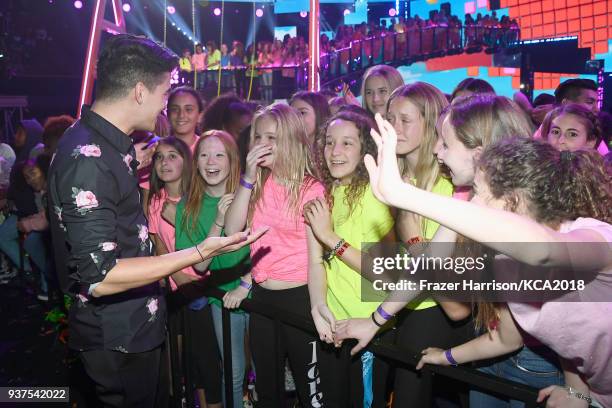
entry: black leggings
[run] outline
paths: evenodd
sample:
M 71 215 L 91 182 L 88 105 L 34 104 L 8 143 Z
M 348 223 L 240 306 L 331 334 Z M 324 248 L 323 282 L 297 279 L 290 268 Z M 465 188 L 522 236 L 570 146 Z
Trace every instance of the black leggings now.
M 473 337 L 473 321 L 452 322 L 445 314 L 440 306 L 419 310 L 405 310 L 399 317 L 397 333 L 397 344 L 418 352 L 428 347 L 438 347 L 444 349 L 461 344 Z M 402 366 L 397 368 L 395 372 L 395 379 L 393 407 L 423 407 L 423 394 L 421 376 L 416 370 Z M 434 396 L 433 401 L 439 398 L 457 402 L 462 388 L 452 384 L 450 380 L 442 377 L 439 381 L 445 384 L 437 384 L 434 380 Z
M 252 312 L 250 319 L 250 341 L 256 373 L 256 388 L 258 396 L 258 402 L 257 407 L 269 407 L 286 406 L 284 384 L 284 361 L 287 356 L 295 382 L 296 389 L 302 407 L 314 407 L 329 406 L 326 401 L 323 373 L 319 364 L 321 349 L 321 343 L 317 337 L 292 326 L 281 322 L 276 330 L 274 320 Z M 285 290 L 269 290 L 254 284 L 252 292 L 253 301 L 271 305 L 307 318 L 311 320 L 309 295 L 307 285 Z

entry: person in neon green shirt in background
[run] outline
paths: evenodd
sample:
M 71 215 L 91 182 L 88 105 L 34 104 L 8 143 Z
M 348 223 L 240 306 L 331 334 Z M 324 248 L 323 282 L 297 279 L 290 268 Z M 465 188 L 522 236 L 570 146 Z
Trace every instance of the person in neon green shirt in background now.
M 193 69 L 191 53 L 188 49 L 184 49 L 182 56 L 179 60 L 179 67 L 180 71 L 179 76 L 180 76 L 179 80 L 181 85 L 187 85 L 191 86 L 192 74 Z
M 190 246 L 192 242 L 199 242 L 200 237 L 217 236 L 224 234 L 225 212 L 233 200 L 235 190 L 238 186 L 240 175 L 240 162 L 236 143 L 231 135 L 224 131 L 212 130 L 202 135 L 195 148 L 193 163 L 193 171 L 188 195 L 179 202 L 176 212 L 176 249 Z M 223 357 L 223 339 L 221 312 L 222 306 L 233 310 L 230 316 L 233 390 L 234 407 L 242 407 L 243 383 L 246 365 L 244 343 L 249 315 L 238 308 L 242 300 L 248 296 L 251 283 L 250 272 L 250 252 L 247 246 L 237 251 L 212 258 L 208 266 L 203 263 L 197 265 L 199 273 L 209 270 L 208 284 L 227 291 L 223 299 L 208 298 L 219 348 Z
M 370 115 L 364 110 L 357 108 L 361 111 L 340 111 L 327 122 L 317 140 L 318 165 L 322 172 L 327 198 L 333 208 L 323 199 L 314 200 L 305 206 L 304 215 L 317 240 L 309 245 L 309 289 L 313 318 L 321 340 L 329 343 L 333 341 L 336 319 L 345 319 L 355 317 L 369 317 L 384 299 L 384 293 L 376 293 L 360 274 L 362 242 L 395 241 L 393 216 L 389 208 L 374 197 L 370 188 L 366 169 L 363 162 L 365 154 L 375 152 L 375 146 L 369 134 L 374 123 Z M 337 373 L 336 378 L 340 380 L 346 372 L 350 373 L 351 400 L 346 406 L 370 406 L 375 394 L 384 394 L 384 380 L 386 376 L 375 373 L 374 359 L 370 351 L 348 360 L 327 352 L 328 363 Z M 373 378 L 383 379 L 381 389 L 371 383 Z M 325 252 L 334 254 L 323 258 Z
M 207 85 L 214 84 L 216 85 L 218 79 L 219 71 L 221 60 L 222 55 L 216 44 L 214 40 L 210 40 L 206 43 L 207 55 Z

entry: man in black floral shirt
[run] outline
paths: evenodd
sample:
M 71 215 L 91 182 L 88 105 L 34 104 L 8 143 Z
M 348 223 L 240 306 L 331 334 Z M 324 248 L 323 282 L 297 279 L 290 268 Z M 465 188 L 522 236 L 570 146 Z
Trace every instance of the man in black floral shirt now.
M 117 35 L 108 41 L 98 60 L 96 90 L 97 98 L 91 108 L 84 106 L 82 116 L 60 141 L 49 175 L 49 193 L 53 239 L 66 244 L 69 291 L 78 297 L 70 312 L 69 323 L 70 331 L 69 346 L 77 350 L 87 373 L 95 383 L 98 399 L 106 406 L 153 406 L 157 387 L 161 345 L 165 339 L 166 306 L 158 284 L 159 280 L 181 269 L 223 252 L 231 251 L 249 243 L 258 237 L 241 235 L 207 240 L 193 248 L 154 258 L 142 206 L 136 173 L 139 165 L 136 151 L 129 136 L 135 130 L 153 130 L 158 115 L 165 107 L 170 85 L 170 76 L 179 59 L 172 52 L 148 39 L 127 35 Z M 142 165 L 147 165 L 154 147 L 144 150 L 138 145 Z

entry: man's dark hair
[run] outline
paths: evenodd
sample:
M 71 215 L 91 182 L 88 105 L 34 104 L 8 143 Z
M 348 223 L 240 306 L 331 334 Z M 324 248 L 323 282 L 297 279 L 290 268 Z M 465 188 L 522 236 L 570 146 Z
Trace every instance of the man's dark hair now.
M 161 75 L 172 72 L 178 65 L 178 57 L 170 50 L 148 38 L 125 34 L 119 34 L 108 40 L 100 54 L 97 65 L 96 98 L 101 99 L 112 99 L 124 96 L 128 90 L 134 87 L 138 82 L 142 82 L 150 91 L 161 83 Z
M 597 84 L 593 80 L 581 78 L 577 78 L 575 79 L 570 79 L 563 82 L 557 87 L 554 93 L 555 97 L 555 102 L 558 106 L 565 99 L 572 101 L 576 100 L 584 89 L 588 90 L 592 90 L 597 92 Z

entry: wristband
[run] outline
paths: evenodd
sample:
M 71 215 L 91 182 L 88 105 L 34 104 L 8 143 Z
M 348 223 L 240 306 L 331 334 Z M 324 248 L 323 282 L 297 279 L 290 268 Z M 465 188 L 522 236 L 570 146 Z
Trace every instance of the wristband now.
M 421 237 L 417 236 L 416 236 L 412 238 L 410 238 L 407 242 L 407 244 L 410 245 L 418 243 L 422 241 Z
M 371 318 L 375 325 L 380 328 L 383 327 L 384 324 L 381 324 L 376 321 L 374 314 L 374 311 L 371 315 Z
M 241 279 L 240 280 L 240 286 L 247 289 L 247 290 L 251 290 L 252 286 L 252 284 L 250 284 L 245 281 Z
M 592 402 L 592 398 L 576 390 L 569 386 L 564 387 L 567 391 L 569 396 L 571 396 L 585 401 L 590 405 Z
M 255 184 L 247 182 L 244 178 L 244 177 L 241 176 L 240 179 L 240 185 L 250 190 L 254 189 Z
M 333 249 L 332 249 L 324 255 L 324 260 L 328 262 L 335 256 L 338 255 L 338 252 L 341 247 L 346 243 L 344 239 L 340 239 Z M 345 250 L 341 251 L 344 252 L 344 251 Z
M 376 310 L 381 317 L 386 321 L 387 321 L 393 317 L 394 316 L 390 314 L 385 311 L 382 307 L 382 305 L 380 305 Z
M 447 349 L 444 353 L 447 360 L 452 366 L 458 366 L 458 365 L 457 361 L 453 358 L 451 351 L 451 349 Z
M 344 242 L 340 248 L 336 251 L 335 250 L 335 254 L 337 257 L 341 257 L 346 250 L 351 245 L 346 242 Z
M 214 223 L 216 226 L 222 229 L 224 228 L 224 225 L 221 225 L 216 222 L 216 221 L 215 219 Z
M 196 246 L 195 244 L 195 247 L 200 256 L 202 260 L 203 263 L 205 260 L 205 259 L 200 251 L 197 244 Z

